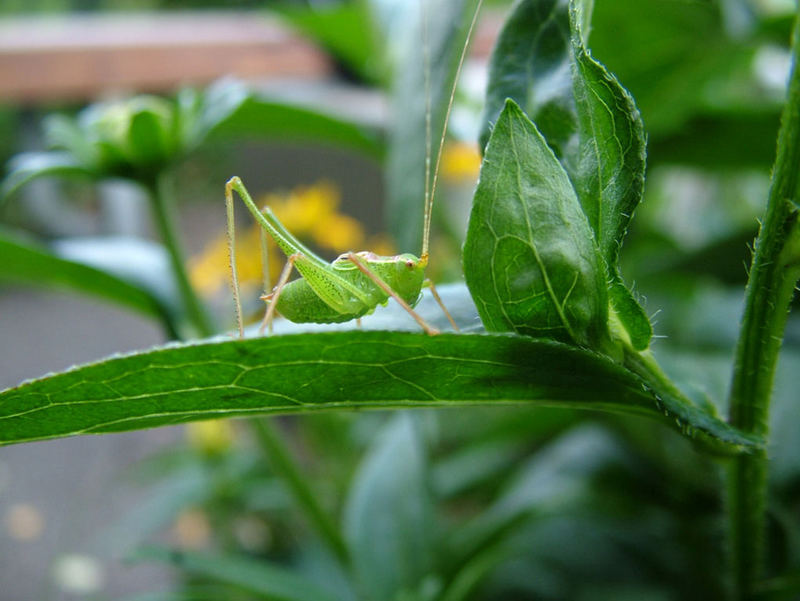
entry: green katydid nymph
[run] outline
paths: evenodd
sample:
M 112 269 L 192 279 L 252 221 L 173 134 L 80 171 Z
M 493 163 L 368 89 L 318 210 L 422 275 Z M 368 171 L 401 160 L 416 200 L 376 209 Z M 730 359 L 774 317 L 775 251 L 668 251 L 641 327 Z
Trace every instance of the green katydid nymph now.
M 459 329 L 445 307 L 431 281 L 424 276 L 429 257 L 429 238 L 431 214 L 441 157 L 456 87 L 482 2 L 478 0 L 459 61 L 445 116 L 435 168 L 430 178 L 430 123 L 429 60 L 426 47 L 426 163 L 423 235 L 422 251 L 419 257 L 409 253 L 390 256 L 380 256 L 368 251 L 344 253 L 330 263 L 317 256 L 285 228 L 269 208 L 259 209 L 239 177 L 232 177 L 225 186 L 231 277 L 239 334 L 244 337 L 241 305 L 235 256 L 233 191 L 238 194 L 265 234 L 269 235 L 286 255 L 288 260 L 272 293 L 262 297 L 268 305 L 262 325 L 270 327 L 276 311 L 294 323 L 339 323 L 356 319 L 373 312 L 377 305 L 386 304 L 391 296 L 409 313 L 427 334 L 439 333 L 412 309 L 421 297 L 422 287 L 428 287 L 455 330 Z M 294 268 L 302 276 L 292 282 L 287 281 Z

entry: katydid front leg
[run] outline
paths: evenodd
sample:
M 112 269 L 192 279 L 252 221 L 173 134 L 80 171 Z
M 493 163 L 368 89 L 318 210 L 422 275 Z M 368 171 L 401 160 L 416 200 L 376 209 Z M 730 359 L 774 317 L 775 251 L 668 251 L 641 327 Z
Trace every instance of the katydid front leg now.
M 349 252 L 346 257 L 355 264 L 358 269 L 368 277 L 380 288 L 389 295 L 393 297 L 411 316 L 423 329 L 427 334 L 432 335 L 438 334 L 440 332 L 431 326 L 400 296 L 385 282 L 376 274 L 367 267 L 355 253 Z M 449 316 L 445 309 L 446 314 Z

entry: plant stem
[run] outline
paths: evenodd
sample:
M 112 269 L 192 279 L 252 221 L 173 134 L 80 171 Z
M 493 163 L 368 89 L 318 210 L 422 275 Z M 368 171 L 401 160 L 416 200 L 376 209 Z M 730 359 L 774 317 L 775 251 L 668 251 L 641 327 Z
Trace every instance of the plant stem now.
M 737 347 L 729 401 L 731 424 L 742 430 L 766 437 L 768 433 L 769 404 L 775 370 L 785 329 L 789 306 L 800 271 L 800 228 L 797 223 L 797 208 L 800 204 L 798 185 L 798 167 L 800 163 L 800 71 L 797 67 L 800 18 L 795 22 L 794 37 L 793 67 L 778 139 L 777 154 L 766 211 L 756 242 L 745 298 L 743 320 Z M 734 459 L 728 473 L 727 507 L 729 520 L 730 567 L 732 574 L 733 598 L 738 600 L 753 599 L 756 582 L 762 576 L 764 555 L 764 513 L 767 483 L 767 459 L 765 451 L 743 456 Z
M 173 215 L 174 207 L 174 200 L 171 190 L 171 183 L 168 176 L 162 173 L 153 178 L 153 180 L 145 185 L 148 191 L 156 225 L 162 241 L 167 250 L 170 260 L 174 278 L 178 288 L 186 315 L 199 336 L 206 337 L 213 334 L 213 330 L 206 312 L 189 281 L 185 266 L 183 249 Z
M 317 500 L 317 496 L 308 485 L 300 470 L 293 460 L 280 434 L 272 425 L 269 419 L 254 419 L 250 420 L 255 432 L 257 441 L 268 457 L 276 473 L 288 487 L 299 506 L 303 509 L 305 514 L 324 541 L 344 566 L 349 562 L 348 550 L 339 530 Z

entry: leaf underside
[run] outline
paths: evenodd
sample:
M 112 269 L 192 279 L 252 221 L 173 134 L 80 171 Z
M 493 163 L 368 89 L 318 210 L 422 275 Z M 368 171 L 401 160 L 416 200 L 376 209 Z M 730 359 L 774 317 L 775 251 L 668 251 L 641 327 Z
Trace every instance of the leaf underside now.
M 698 432 L 728 444 L 751 447 L 759 443 L 686 402 L 668 398 L 656 399 L 637 376 L 600 355 L 558 343 L 505 335 L 426 335 L 415 333 L 354 331 L 261 338 L 174 346 L 113 358 L 32 381 L 0 393 L 0 445 L 88 433 L 111 433 L 219 417 L 373 408 L 434 407 L 520 403 L 642 414 L 662 418 L 690 433 Z

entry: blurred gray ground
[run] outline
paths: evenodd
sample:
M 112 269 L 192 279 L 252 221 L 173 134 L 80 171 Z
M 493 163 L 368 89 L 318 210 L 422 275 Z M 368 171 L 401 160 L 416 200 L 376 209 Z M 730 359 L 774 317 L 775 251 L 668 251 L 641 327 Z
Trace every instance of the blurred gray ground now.
M 84 554 L 99 560 L 105 585 L 100 589 L 101 596 L 113 599 L 125 593 L 161 590 L 169 585 L 168 570 L 150 565 L 125 566 L 120 563 L 120 550 L 103 535 L 146 497 L 147 491 L 125 481 L 120 471 L 148 454 L 181 437 L 181 428 L 164 428 L 105 436 L 87 436 L 0 448 L 0 601 L 68 600 L 84 597 L 66 593 L 53 582 L 54 567 L 65 554 Z M 121 351 L 147 348 L 163 341 L 159 328 L 148 320 L 92 299 L 59 292 L 4 288 L 0 297 L 0 390 L 27 379 L 43 375 L 45 370 L 55 371 Z

